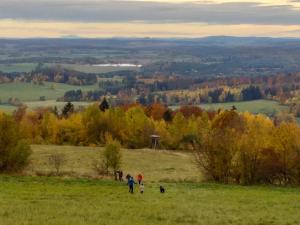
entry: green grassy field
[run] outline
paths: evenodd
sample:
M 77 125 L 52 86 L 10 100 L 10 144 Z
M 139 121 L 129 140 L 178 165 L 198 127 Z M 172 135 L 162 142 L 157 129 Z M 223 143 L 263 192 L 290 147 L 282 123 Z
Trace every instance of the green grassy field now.
M 73 179 L 65 180 L 54 178 L 11 177 L 0 176 L 0 225 L 39 225 L 43 224 L 54 225 L 154 225 L 223 224 L 235 224 L 264 225 L 299 224 L 300 190 L 295 188 L 249 187 L 230 186 L 210 184 L 192 184 L 182 183 L 178 184 L 172 183 L 165 184 L 167 192 L 163 194 L 159 194 L 158 183 L 146 184 L 144 194 L 129 194 L 125 184 L 108 181 Z
M 50 107 L 52 108 L 57 107 L 58 110 L 62 110 L 63 108 L 66 104 L 66 102 L 58 102 L 54 100 L 47 100 L 45 101 L 40 101 L 22 102 L 27 106 L 27 110 L 31 111 L 41 107 Z M 3 104 L 1 105 L 0 103 L 0 110 L 5 112 L 7 113 L 11 113 L 18 108 L 15 106 Z M 86 107 L 92 104 L 95 104 L 95 102 L 72 102 L 73 106 L 74 104 L 75 109 L 77 109 L 80 107 Z
M 15 72 L 29 72 L 35 69 L 37 65 L 37 63 L 17 63 L 15 64 L 0 64 L 0 71 L 8 73 Z
M 47 100 L 54 100 L 58 98 L 63 96 L 66 91 L 72 90 L 76 90 L 80 89 L 83 91 L 94 90 L 98 89 L 98 85 L 77 86 L 65 84 L 58 83 L 46 82 L 45 85 L 36 85 L 29 83 L 12 83 L 0 84 L 0 98 L 3 102 L 10 98 L 17 98 L 23 101 L 38 101 L 41 96 L 45 96 Z
M 186 176 L 187 180 L 196 179 L 190 176 L 196 174 L 201 177 L 199 173 L 195 168 L 190 154 L 164 151 L 136 150 L 124 150 L 123 168 L 125 172 L 137 173 L 142 171 L 145 175 L 145 194 L 139 194 L 136 186 L 134 194 L 129 194 L 126 183 L 115 182 L 111 180 L 105 180 L 63 177 L 33 177 L 29 176 L 19 177 L 4 175 L 0 176 L 0 225 L 108 225 L 169 225 L 210 224 L 214 225 L 224 224 L 274 225 L 299 224 L 300 218 L 300 188 L 263 186 L 245 186 L 223 185 L 195 182 L 187 182 L 182 179 Z M 47 161 L 48 155 L 54 152 L 65 153 L 68 160 L 63 171 L 73 170 L 77 173 L 91 173 L 90 163 L 92 159 L 96 157 L 100 148 L 61 146 L 46 146 L 34 145 L 32 163 L 36 169 L 48 171 Z M 159 194 L 159 184 L 165 185 L 166 194 Z M 168 182 L 164 181 L 166 177 L 171 178 Z
M 255 100 L 253 101 L 233 102 L 224 103 L 220 103 L 200 104 L 199 106 L 204 109 L 208 110 L 229 109 L 234 105 L 237 109 L 237 110 L 241 112 L 245 112 L 247 111 L 256 114 L 261 113 L 259 114 L 264 114 L 269 115 L 282 111 L 287 111 L 289 107 L 282 105 L 281 106 L 278 102 L 269 100 Z M 173 106 L 170 108 L 176 109 L 179 107 L 177 106 Z
M 259 114 L 257 113 L 269 115 L 282 111 L 288 110 L 288 107 L 281 105 L 277 102 L 276 101 L 264 100 L 256 100 L 254 101 L 237 102 L 223 103 L 205 104 L 201 104 L 200 106 L 205 109 L 209 110 L 211 109 L 215 110 L 222 109 L 229 109 L 234 105 L 237 109 L 239 111 L 243 112 L 247 111 L 252 113 Z
M 232 108 L 232 106 L 235 106 L 239 112 L 249 112 L 255 114 L 263 114 L 269 116 L 273 116 L 280 112 L 285 111 L 289 111 L 288 106 L 282 105 L 275 101 L 267 100 L 255 100 L 253 101 L 236 102 L 222 103 L 218 103 L 204 104 L 198 105 L 202 108 L 206 110 L 216 110 L 223 109 L 223 110 Z M 178 106 L 171 106 L 170 108 L 174 109 L 178 109 L 180 107 Z M 297 121 L 300 122 L 300 118 L 297 118 Z
M 12 83 L 0 84 L 0 101 L 5 104 L 0 104 L 0 110 L 6 112 L 10 112 L 14 111 L 17 107 L 5 103 L 8 101 L 9 98 L 18 98 L 22 102 L 27 105 L 29 110 L 35 109 L 41 107 L 52 107 L 56 106 L 59 110 L 67 103 L 63 102 L 57 102 L 56 99 L 63 96 L 66 91 L 72 90 L 76 90 L 81 89 L 82 91 L 97 90 L 99 85 L 77 86 L 71 85 L 58 83 L 46 82 L 45 85 L 36 85 L 29 83 Z M 94 103 L 88 102 L 73 102 L 75 107 L 83 106 L 84 107 Z M 39 100 L 42 95 L 46 98 L 46 101 L 39 101 Z
M 7 113 L 10 113 L 14 111 L 15 109 L 16 111 L 16 107 L 11 105 L 4 104 L 0 104 L 0 111 Z
M 40 101 L 24 102 L 24 104 L 29 108 L 27 109 L 32 110 L 41 107 L 52 107 L 52 108 L 56 106 L 58 110 L 61 110 L 66 104 L 66 102 L 58 102 L 54 100 L 48 100 L 46 101 Z M 74 104 L 75 109 L 79 107 L 86 107 L 92 104 L 94 104 L 94 102 L 72 102 L 73 106 Z

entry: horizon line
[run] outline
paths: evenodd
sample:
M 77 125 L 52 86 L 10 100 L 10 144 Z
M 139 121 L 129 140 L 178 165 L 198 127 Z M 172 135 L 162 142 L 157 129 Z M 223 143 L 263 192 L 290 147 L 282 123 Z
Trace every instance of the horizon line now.
M 194 37 L 171 37 L 173 36 L 167 37 L 151 37 L 147 36 L 143 37 L 125 36 L 121 36 L 101 37 L 93 37 L 75 36 L 69 35 L 71 36 L 65 35 L 67 36 L 55 37 L 5 37 L 1 37 L 0 35 L 0 40 L 19 40 L 40 39 L 61 39 L 70 40 L 89 39 L 93 39 L 95 40 L 100 39 L 104 40 L 105 39 L 158 39 L 156 40 L 163 39 L 167 39 L 188 40 L 192 40 L 210 38 L 255 38 L 262 39 L 266 38 L 271 39 L 299 39 L 300 41 L 300 37 L 287 36 L 287 37 L 266 36 L 249 36 L 251 35 L 245 36 L 225 35 L 213 35 Z

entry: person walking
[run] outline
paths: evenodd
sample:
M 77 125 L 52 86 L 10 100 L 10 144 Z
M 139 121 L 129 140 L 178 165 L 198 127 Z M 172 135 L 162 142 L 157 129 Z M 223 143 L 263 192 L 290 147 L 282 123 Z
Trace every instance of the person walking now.
M 123 171 L 121 169 L 118 174 L 119 176 L 119 181 L 122 182 L 123 180 Z
M 140 193 L 143 194 L 144 192 L 144 184 L 142 182 L 139 187 L 140 189 Z
M 133 177 L 130 177 L 128 180 L 129 192 L 133 194 L 134 192 L 134 184 L 136 184 L 136 182 L 135 182 Z
M 126 178 L 128 184 L 130 177 L 131 179 L 131 175 L 129 174 L 127 174 L 125 178 Z
M 143 178 L 142 174 L 138 174 L 137 179 L 140 186 L 141 182 L 142 184 Z

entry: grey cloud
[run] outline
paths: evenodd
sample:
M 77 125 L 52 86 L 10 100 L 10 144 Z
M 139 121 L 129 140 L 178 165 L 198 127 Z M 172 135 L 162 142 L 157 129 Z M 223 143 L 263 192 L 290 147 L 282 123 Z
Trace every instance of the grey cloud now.
M 206 4 L 196 3 L 172 4 L 166 3 L 144 2 L 113 0 L 108 1 L 104 0 L 16 0 L 0 0 L 0 19 L 7 19 L 45 20 L 58 21 L 98 22 L 124 22 L 141 21 L 150 23 L 187 22 L 218 24 L 281 24 L 285 25 L 300 24 L 300 11 L 295 9 L 291 6 L 286 5 L 278 6 L 263 6 L 258 3 L 240 3 Z
M 300 29 L 297 29 L 293 30 L 284 32 L 282 33 L 295 34 L 300 34 Z

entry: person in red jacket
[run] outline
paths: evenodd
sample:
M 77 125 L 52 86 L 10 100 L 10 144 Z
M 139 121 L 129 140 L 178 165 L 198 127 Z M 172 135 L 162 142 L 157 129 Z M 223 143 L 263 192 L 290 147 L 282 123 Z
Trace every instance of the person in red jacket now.
M 139 185 L 142 183 L 143 178 L 142 174 L 138 174 L 137 178 Z

